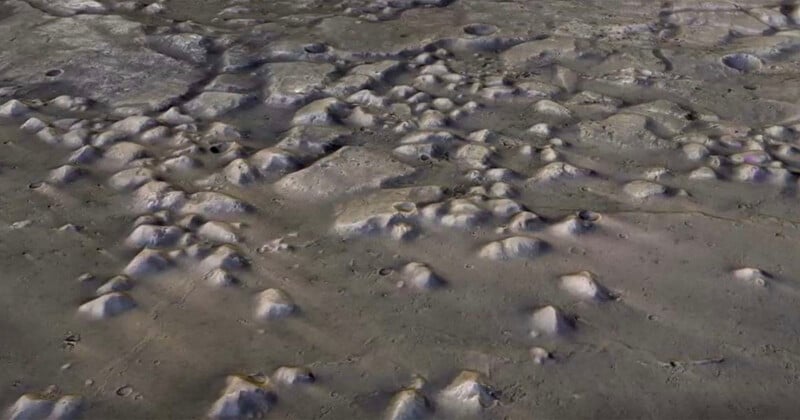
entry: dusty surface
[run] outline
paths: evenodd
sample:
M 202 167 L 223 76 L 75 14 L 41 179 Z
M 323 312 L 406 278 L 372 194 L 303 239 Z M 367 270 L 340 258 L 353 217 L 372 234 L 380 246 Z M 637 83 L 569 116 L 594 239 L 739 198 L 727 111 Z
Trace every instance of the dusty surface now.
M 624 1 L 350 0 L 337 1 L 159 0 L 0 0 L 0 280 L 0 404 L 12 419 L 170 419 L 223 418 L 358 419 L 795 418 L 800 404 L 800 273 L 797 189 L 800 166 L 800 8 L 791 1 Z

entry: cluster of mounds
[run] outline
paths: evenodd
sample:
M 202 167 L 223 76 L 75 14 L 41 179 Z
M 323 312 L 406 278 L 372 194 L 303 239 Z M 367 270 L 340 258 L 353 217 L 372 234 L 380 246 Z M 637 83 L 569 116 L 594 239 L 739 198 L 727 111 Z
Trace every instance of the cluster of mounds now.
M 278 402 L 280 392 L 292 392 L 292 388 L 304 386 L 311 386 L 316 380 L 315 375 L 306 367 L 283 366 L 275 370 L 271 377 L 263 375 L 232 375 L 227 377 L 225 388 L 208 413 L 209 418 L 218 419 L 241 418 L 260 418 L 266 415 Z
M 440 390 L 427 392 L 428 385 L 423 380 L 419 380 L 411 386 L 396 393 L 391 400 L 385 414 L 385 418 L 392 420 L 408 420 L 430 418 L 435 418 L 439 416 L 472 417 L 481 411 L 493 407 L 498 401 L 497 392 L 492 385 L 488 384 L 485 377 L 476 371 L 462 371 L 447 386 Z M 431 398 L 425 396 L 431 394 Z
M 443 415 L 468 416 L 474 415 L 497 404 L 498 400 L 497 390 L 489 384 L 483 375 L 474 371 L 463 371 L 453 379 L 451 383 L 438 391 L 431 388 L 424 380 L 420 379 L 407 388 L 401 390 L 392 397 L 385 410 L 385 418 L 395 420 L 407 420 L 427 418 L 435 414 Z M 232 375 L 227 377 L 226 385 L 208 413 L 208 417 L 217 419 L 238 418 L 257 418 L 265 416 L 279 404 L 281 393 L 297 392 L 298 387 L 311 387 L 322 386 L 310 370 L 303 367 L 280 367 L 270 376 L 260 375 Z
M 15 420 L 70 420 L 79 418 L 82 413 L 84 402 L 82 397 L 75 395 L 61 395 L 60 391 L 57 387 L 51 386 L 42 393 L 30 393 L 22 395 L 6 413 L 7 418 Z
M 562 2 L 481 2 L 472 0 L 213 1 L 9 0 L 0 14 L 6 40 L 0 40 L 0 128 L 5 147 L 46 153 L 47 168 L 0 158 L 0 175 L 29 178 L 24 192 L 53 203 L 49 219 L 81 238 L 81 247 L 102 250 L 104 263 L 87 260 L 73 293 L 53 307 L 72 306 L 74 321 L 41 319 L 42 324 L 77 325 L 99 340 L 146 331 L 107 366 L 99 366 L 106 349 L 73 354 L 86 368 L 109 376 L 127 374 L 152 342 L 178 340 L 186 359 L 205 363 L 176 388 L 205 405 L 190 414 L 183 405 L 154 411 L 159 417 L 260 418 L 277 413 L 299 419 L 298 411 L 337 418 L 522 418 L 545 406 L 544 416 L 568 412 L 573 417 L 652 417 L 639 406 L 607 408 L 607 401 L 630 401 L 629 393 L 643 387 L 648 395 L 664 397 L 663 381 L 648 366 L 685 367 L 706 365 L 708 360 L 654 362 L 711 348 L 737 352 L 745 381 L 781 397 L 785 389 L 764 384 L 763 376 L 782 377 L 794 382 L 789 361 L 773 365 L 754 357 L 754 348 L 785 334 L 795 317 L 778 312 L 795 304 L 791 267 L 783 244 L 800 173 L 800 106 L 791 82 L 795 76 L 800 6 L 757 2 L 644 2 L 598 6 L 588 12 Z M 85 397 L 62 395 L 56 387 L 37 394 L 27 383 L 6 413 L 10 419 L 73 419 L 123 403 L 108 400 L 103 387 Z M 72 222 L 86 196 L 113 204 L 91 216 L 121 237 L 94 239 Z M 259 350 L 273 366 L 288 363 L 270 374 L 228 374 L 251 364 L 252 348 L 270 342 Z M 589 396 L 585 382 L 607 375 L 620 378 L 601 397 Z M 33 220 L 9 221 L 8 234 L 34 232 Z M 44 307 L 51 290 L 39 279 L 28 283 Z M 400 376 L 421 373 L 436 380 L 398 384 Z M 210 336 L 231 349 L 192 348 Z M 705 373 L 682 379 L 709 393 Z M 797 350 L 786 340 L 769 345 L 788 356 Z M 701 395 L 721 402 L 741 390 Z M 732 324 L 721 324 L 706 309 L 725 314 Z M 36 277 L 57 269 L 36 264 Z M 158 404 L 188 399 L 164 394 Z M 222 390 L 206 386 L 228 375 Z M 752 300 L 766 307 L 752 316 Z M 196 338 L 173 333 L 193 328 Z M 85 245 L 96 239 L 113 248 Z M 185 286 L 179 299 L 167 293 Z

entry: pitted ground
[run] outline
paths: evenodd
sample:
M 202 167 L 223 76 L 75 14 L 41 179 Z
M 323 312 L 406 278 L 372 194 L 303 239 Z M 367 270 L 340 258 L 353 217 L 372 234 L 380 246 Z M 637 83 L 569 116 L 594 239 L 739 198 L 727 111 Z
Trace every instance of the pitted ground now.
M 799 5 L 761 1 L 502 1 L 465 0 L 231 1 L 4 0 L 0 4 L 0 297 L 6 311 L 0 322 L 0 402 L 9 418 L 387 418 L 391 419 L 510 418 L 793 418 L 798 388 L 798 339 L 797 183 L 800 170 L 800 106 L 797 101 Z

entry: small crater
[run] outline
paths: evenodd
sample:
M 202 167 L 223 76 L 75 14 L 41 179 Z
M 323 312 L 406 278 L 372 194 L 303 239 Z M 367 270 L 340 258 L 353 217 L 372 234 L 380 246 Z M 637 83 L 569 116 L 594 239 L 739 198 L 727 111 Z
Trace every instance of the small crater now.
M 599 213 L 588 210 L 583 210 L 578 213 L 578 216 L 581 220 L 591 222 L 596 222 L 600 220 L 601 216 Z
M 760 70 L 764 64 L 761 59 L 753 55 L 745 53 L 737 53 L 724 56 L 722 59 L 722 63 L 726 66 L 744 73 L 747 73 Z
M 45 72 L 45 74 L 46 77 L 56 77 L 61 75 L 62 73 L 63 75 L 63 70 L 61 69 L 52 69 Z
M 119 388 L 115 391 L 116 395 L 123 397 L 127 397 L 128 396 L 132 393 L 133 389 L 131 386 L 126 385 Z
M 497 27 L 493 25 L 477 23 L 469 24 L 463 27 L 463 30 L 466 34 L 476 36 L 487 36 L 492 34 L 497 31 Z
M 399 202 L 393 204 L 394 209 L 395 209 L 400 212 L 407 213 L 413 212 L 416 208 L 415 204 L 411 202 Z
M 304 46 L 304 51 L 311 54 L 317 54 L 325 52 L 329 49 L 328 48 L 325 44 L 319 43 L 311 43 Z

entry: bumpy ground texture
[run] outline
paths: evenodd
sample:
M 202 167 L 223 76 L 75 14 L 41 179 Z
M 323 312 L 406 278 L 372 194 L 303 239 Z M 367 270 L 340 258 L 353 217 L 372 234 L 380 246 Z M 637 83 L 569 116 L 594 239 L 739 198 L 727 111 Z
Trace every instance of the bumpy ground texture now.
M 0 4 L 0 228 L 0 403 L 10 419 L 190 419 L 207 418 L 365 419 L 796 418 L 800 404 L 800 270 L 797 192 L 800 155 L 800 5 L 779 0 L 507 0 L 2 0 Z

